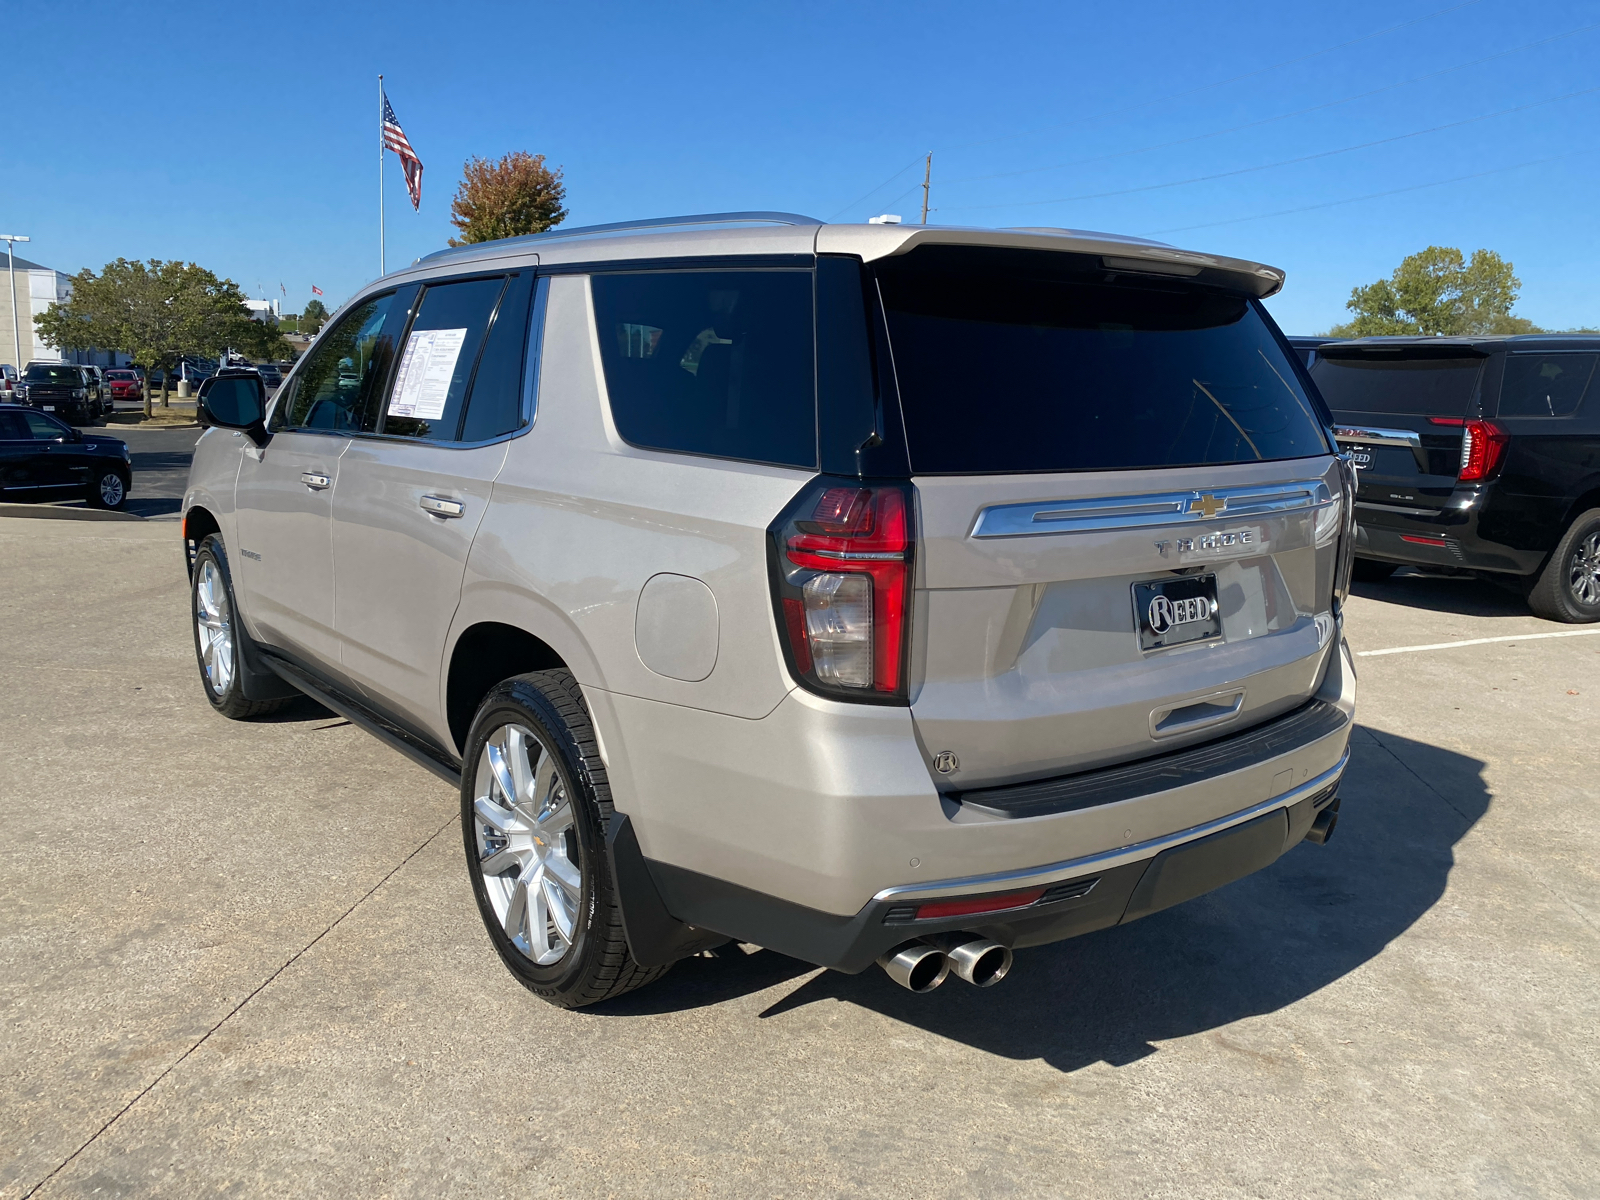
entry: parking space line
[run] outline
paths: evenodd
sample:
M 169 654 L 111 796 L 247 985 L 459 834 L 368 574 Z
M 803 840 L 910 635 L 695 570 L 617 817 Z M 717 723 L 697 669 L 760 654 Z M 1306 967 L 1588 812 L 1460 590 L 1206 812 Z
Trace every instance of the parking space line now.
M 1357 652 L 1356 657 L 1366 657 L 1447 649 L 1493 643 L 1501 643 L 1554 638 L 1600 635 L 1600 628 L 1491 637 L 1432 644 L 1397 647 Z

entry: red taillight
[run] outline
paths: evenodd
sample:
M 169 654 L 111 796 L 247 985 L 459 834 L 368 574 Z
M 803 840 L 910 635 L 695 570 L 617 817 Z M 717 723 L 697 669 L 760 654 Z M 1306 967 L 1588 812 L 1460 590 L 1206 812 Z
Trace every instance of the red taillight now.
M 1509 433 L 1493 421 L 1476 419 L 1429 417 L 1429 423 L 1436 425 L 1462 428 L 1463 436 L 1458 481 L 1480 481 L 1493 478 L 1501 466 L 1509 440 Z
M 826 694 L 885 700 L 903 699 L 913 543 L 908 489 L 901 485 L 834 484 L 812 485 L 773 530 L 780 618 L 792 664 L 802 681 Z
M 1002 911 L 1031 906 L 1042 897 L 1046 889 L 1041 887 L 1025 891 L 956 900 L 924 903 L 918 906 L 915 919 L 920 920 L 963 916 Z

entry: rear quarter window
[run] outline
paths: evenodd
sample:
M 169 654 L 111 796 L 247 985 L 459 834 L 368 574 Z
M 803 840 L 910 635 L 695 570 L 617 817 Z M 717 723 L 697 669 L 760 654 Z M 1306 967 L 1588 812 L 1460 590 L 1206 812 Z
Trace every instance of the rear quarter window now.
M 806 468 L 816 467 L 815 385 L 812 272 L 804 270 L 679 270 L 593 275 L 591 283 L 601 355 L 612 415 L 619 434 L 630 444 L 647 448 Z
M 1590 385 L 1598 355 L 1581 353 L 1557 353 L 1553 354 L 1512 354 L 1507 357 L 1497 415 L 1504 417 L 1537 417 L 1556 418 L 1569 417 L 1576 413 Z
M 1330 453 L 1317 410 L 1268 320 L 1252 300 L 1171 280 L 1107 280 L 1103 272 L 1071 267 L 1049 254 L 930 247 L 877 265 L 913 472 L 927 475 L 1159 468 L 1289 459 Z

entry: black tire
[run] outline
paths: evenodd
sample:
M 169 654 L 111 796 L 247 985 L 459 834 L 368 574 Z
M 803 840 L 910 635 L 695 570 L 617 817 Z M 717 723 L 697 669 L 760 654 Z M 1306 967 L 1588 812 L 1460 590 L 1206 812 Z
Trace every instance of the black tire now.
M 203 692 L 213 708 L 224 716 L 236 720 L 253 718 L 279 711 L 294 701 L 294 697 L 252 701 L 244 696 L 241 683 L 243 644 L 248 637 L 239 621 L 224 545 L 219 535 L 213 534 L 204 539 L 197 550 L 191 574 L 191 620 Z M 225 600 L 224 619 L 232 636 L 225 651 L 213 657 L 226 668 L 214 679 L 208 667 L 201 634 L 202 588 L 208 584 L 214 587 L 220 582 L 220 593 Z M 207 573 L 208 565 L 216 574 Z
M 658 979 L 669 967 L 644 968 L 631 959 L 605 849 L 605 835 L 613 810 L 606 773 L 578 683 L 568 670 L 538 671 L 497 684 L 480 705 L 467 740 L 462 774 L 461 807 L 464 845 L 473 892 L 488 935 L 506 968 L 531 992 L 559 1007 L 574 1008 L 600 1003 Z M 483 856 L 476 805 L 486 744 L 508 725 L 520 725 L 538 736 L 540 753 L 552 748 L 554 769 L 573 813 L 564 855 L 569 859 L 575 849 L 581 874 L 581 892 L 570 942 L 556 959 L 543 966 L 513 941 L 495 908 L 480 864 Z
M 1389 578 L 1398 568 L 1400 564 L 1356 557 L 1353 562 L 1352 577 L 1355 582 L 1370 583 L 1381 582 Z
M 92 507 L 110 510 L 123 510 L 130 490 L 130 481 L 126 473 L 116 468 L 107 466 L 101 469 L 86 493 L 86 502 Z
M 1569 623 L 1592 623 L 1600 620 L 1600 507 L 1580 514 L 1572 523 L 1556 546 L 1528 593 L 1528 605 L 1535 615 L 1548 620 Z

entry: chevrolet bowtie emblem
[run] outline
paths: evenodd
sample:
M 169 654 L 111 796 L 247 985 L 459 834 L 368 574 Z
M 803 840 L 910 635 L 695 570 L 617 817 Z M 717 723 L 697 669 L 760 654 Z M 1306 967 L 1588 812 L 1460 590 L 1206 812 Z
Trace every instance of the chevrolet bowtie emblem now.
M 1190 501 L 1187 510 L 1190 514 L 1197 514 L 1207 519 L 1213 518 L 1227 507 L 1226 499 L 1217 497 L 1211 494 L 1201 494 L 1198 498 Z

